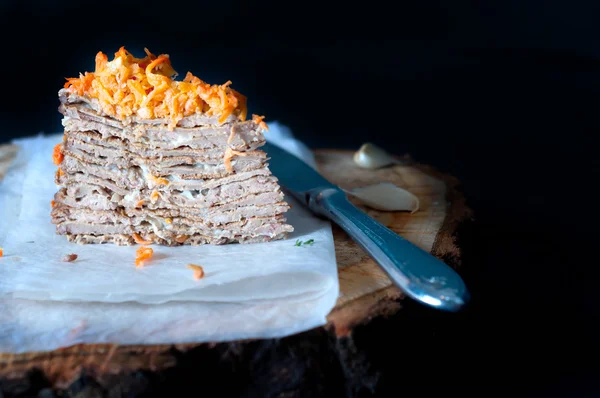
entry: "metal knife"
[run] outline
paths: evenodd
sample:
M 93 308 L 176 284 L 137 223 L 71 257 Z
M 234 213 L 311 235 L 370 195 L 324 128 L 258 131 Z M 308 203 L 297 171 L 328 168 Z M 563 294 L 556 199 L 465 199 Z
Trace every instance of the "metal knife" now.
M 275 177 L 279 178 L 282 188 L 318 215 L 327 218 L 340 226 L 378 263 L 391 279 L 406 295 L 423 304 L 442 310 L 457 311 L 464 307 L 471 297 L 462 278 L 450 267 L 439 259 L 408 241 L 376 221 L 350 202 L 343 190 L 328 181 L 315 170 L 297 157 L 272 144 L 266 143 L 261 149 L 267 153 L 269 159 L 269 167 Z

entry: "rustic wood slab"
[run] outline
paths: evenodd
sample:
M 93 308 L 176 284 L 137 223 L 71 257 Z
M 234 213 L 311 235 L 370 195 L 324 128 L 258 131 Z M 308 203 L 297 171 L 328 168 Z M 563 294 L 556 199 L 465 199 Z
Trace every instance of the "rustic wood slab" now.
M 420 199 L 419 212 L 382 212 L 363 207 L 354 199 L 355 204 L 395 232 L 440 258 L 455 268 L 461 265 L 461 251 L 456 241 L 459 225 L 470 218 L 471 214 L 460 191 L 459 183 L 455 178 L 440 173 L 430 166 L 414 163 L 408 156 L 404 156 L 405 164 L 376 170 L 367 170 L 356 167 L 352 160 L 352 151 L 340 150 L 317 150 L 315 153 L 320 172 L 332 182 L 346 189 L 350 189 L 380 182 L 391 182 L 410 191 Z M 32 370 L 37 369 L 48 388 L 66 388 L 85 375 L 92 377 L 97 388 L 131 391 L 131 382 L 125 388 L 118 375 L 129 375 L 137 371 L 161 372 L 178 367 L 186 353 L 200 361 L 223 361 L 221 354 L 228 352 L 228 361 L 234 361 L 236 355 L 254 355 L 265 342 L 232 342 L 234 343 L 138 346 L 96 345 L 79 345 L 51 352 L 29 353 L 17 355 L 0 353 L 0 384 L 0 397 L 2 389 L 21 388 L 27 379 L 30 386 Z M 346 341 L 357 326 L 368 324 L 371 319 L 389 316 L 400 310 L 403 295 L 367 254 L 351 240 L 347 234 L 334 225 L 333 229 L 339 270 L 340 294 L 337 304 L 328 317 L 328 326 L 281 340 L 299 343 L 305 339 L 307 343 L 317 346 L 325 340 L 334 345 L 341 360 L 349 361 L 348 346 L 330 341 Z M 0 146 L 0 178 L 4 177 L 6 171 L 17 150 L 16 146 Z

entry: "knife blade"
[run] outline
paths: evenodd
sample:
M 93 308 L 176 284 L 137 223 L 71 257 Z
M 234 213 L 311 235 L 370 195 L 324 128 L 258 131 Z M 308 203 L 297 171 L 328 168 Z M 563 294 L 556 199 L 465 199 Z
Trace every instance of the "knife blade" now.
M 340 226 L 363 248 L 388 275 L 394 284 L 400 288 L 407 296 L 424 305 L 442 310 L 455 312 L 463 308 L 469 301 L 470 295 L 464 281 L 458 273 L 436 257 L 395 233 L 369 216 L 350 202 L 343 190 L 329 181 L 299 158 L 273 144 L 267 143 L 262 148 L 267 154 L 270 170 L 279 181 L 283 189 L 317 215 L 328 219 Z

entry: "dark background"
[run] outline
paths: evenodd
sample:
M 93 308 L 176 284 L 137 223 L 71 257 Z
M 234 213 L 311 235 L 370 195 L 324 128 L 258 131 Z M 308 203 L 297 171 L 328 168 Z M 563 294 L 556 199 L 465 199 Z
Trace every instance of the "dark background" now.
M 449 315 L 423 309 L 415 311 L 414 322 L 420 326 L 396 341 L 389 357 L 418 366 L 414 373 L 429 381 L 421 385 L 426 393 L 444 375 L 451 374 L 458 392 L 483 381 L 482 394 L 504 387 L 519 395 L 599 396 L 597 323 L 600 313 L 597 296 L 599 278 L 597 206 L 600 82 L 600 2 L 524 1 L 482 2 L 439 1 L 365 2 L 356 3 L 239 1 L 219 2 L 108 2 L 41 2 L 3 1 L 0 5 L 1 53 L 0 142 L 40 132 L 60 131 L 57 92 L 67 78 L 93 69 L 95 52 L 101 50 L 111 56 L 122 45 L 140 57 L 145 46 L 156 54 L 168 53 L 181 77 L 189 70 L 210 84 L 233 80 L 233 87 L 249 97 L 250 111 L 284 123 L 310 146 L 356 149 L 368 140 L 399 154 L 407 153 L 459 178 L 476 217 L 474 237 L 463 272 L 473 292 L 473 304 L 465 313 Z M 382 383 L 390 388 L 396 378 L 401 392 L 403 372 L 384 376 Z

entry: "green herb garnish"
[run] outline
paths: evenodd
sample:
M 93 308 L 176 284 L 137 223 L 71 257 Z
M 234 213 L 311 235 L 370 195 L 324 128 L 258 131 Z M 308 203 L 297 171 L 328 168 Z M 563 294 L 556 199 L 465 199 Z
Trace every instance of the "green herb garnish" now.
M 295 245 L 296 246 L 300 247 L 301 246 L 309 246 L 314 244 L 314 239 L 310 239 L 304 242 L 300 240 L 296 240 Z

